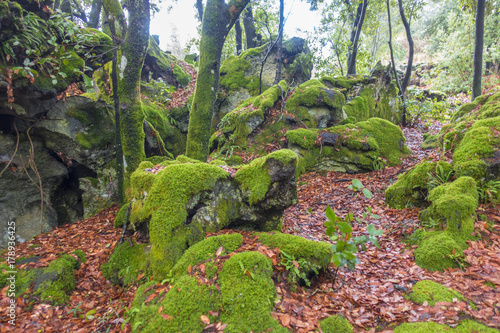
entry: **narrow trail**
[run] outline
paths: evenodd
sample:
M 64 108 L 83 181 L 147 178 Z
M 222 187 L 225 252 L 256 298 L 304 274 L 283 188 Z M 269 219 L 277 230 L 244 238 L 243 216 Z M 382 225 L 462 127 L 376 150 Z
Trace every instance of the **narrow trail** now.
M 475 223 L 482 236 L 482 240 L 470 243 L 469 249 L 465 251 L 466 261 L 471 265 L 463 271 L 455 269 L 432 273 L 425 271 L 414 264 L 413 248 L 405 248 L 402 238 L 418 228 L 418 208 L 396 210 L 385 207 L 384 190 L 397 179 L 397 175 L 424 158 L 437 158 L 437 152 L 420 150 L 422 131 L 415 129 L 405 129 L 406 143 L 414 154 L 401 165 L 365 174 L 352 175 L 334 172 L 306 174 L 298 180 L 299 203 L 285 211 L 283 231 L 310 239 L 331 242 L 325 234 L 325 209 L 328 204 L 342 217 L 349 212 L 360 218 L 366 207 L 371 207 L 373 213 L 379 215 L 380 219 L 366 219 L 361 223 L 353 222 L 354 234 L 362 234 L 370 222 L 386 232 L 380 237 L 380 250 L 370 245 L 366 252 L 357 253 L 361 262 L 355 271 L 340 270 L 341 285 L 332 286 L 332 274 L 326 274 L 309 289 L 299 287 L 294 292 L 282 281 L 276 284 L 278 299 L 272 315 L 293 332 L 313 332 L 317 327 L 320 319 L 335 314 L 342 314 L 354 325 L 356 332 L 388 331 L 399 323 L 431 320 L 452 325 L 464 318 L 473 318 L 493 327 L 500 325 L 499 303 L 500 299 L 500 206 L 481 206 L 478 212 L 497 222 L 491 231 L 483 220 Z M 120 237 L 121 231 L 112 226 L 118 207 L 113 207 L 91 218 L 57 228 L 16 247 L 17 257 L 39 256 L 40 260 L 30 263 L 18 264 L 18 268 L 45 267 L 61 253 L 70 253 L 77 248 L 84 251 L 88 260 L 76 274 L 76 287 L 67 306 L 61 307 L 39 304 L 29 308 L 27 302 L 21 298 L 17 299 L 15 330 L 8 326 L 6 313 L 9 300 L 6 287 L 0 292 L 0 332 L 131 332 L 131 326 L 123 320 L 138 287 L 122 288 L 112 285 L 101 275 L 100 265 L 107 261 Z M 434 280 L 457 290 L 477 305 L 475 310 L 463 302 L 439 303 L 433 307 L 414 304 L 404 298 L 414 283 L 423 279 Z M 358 178 L 374 195 L 369 200 L 352 192 L 347 188 L 353 178 Z M 243 231 L 244 245 L 238 251 L 250 250 L 265 251 L 250 233 Z M 91 318 L 84 318 L 91 310 L 96 310 Z M 219 233 L 237 232 L 226 230 Z

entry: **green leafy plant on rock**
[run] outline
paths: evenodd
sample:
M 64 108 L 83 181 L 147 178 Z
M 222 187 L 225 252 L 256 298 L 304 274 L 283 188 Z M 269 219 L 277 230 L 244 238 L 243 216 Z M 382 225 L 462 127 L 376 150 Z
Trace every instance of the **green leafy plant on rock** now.
M 281 260 L 279 265 L 284 266 L 288 273 L 289 281 L 295 289 L 297 284 L 303 283 L 307 286 L 311 286 L 311 282 L 308 276 L 310 271 L 316 273 L 314 274 L 319 274 L 318 266 L 303 258 L 296 259 L 295 256 L 282 251 L 280 253 Z

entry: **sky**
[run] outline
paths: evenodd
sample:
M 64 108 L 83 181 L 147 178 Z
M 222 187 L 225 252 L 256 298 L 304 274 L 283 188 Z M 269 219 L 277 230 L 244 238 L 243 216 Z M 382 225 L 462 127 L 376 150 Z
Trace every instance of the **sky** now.
M 178 0 L 175 4 L 171 1 L 164 1 L 161 10 L 151 19 L 150 34 L 160 36 L 160 47 L 167 51 L 169 47 L 168 42 L 170 41 L 172 33 L 176 31 L 180 42 L 183 46 L 192 38 L 197 37 L 197 26 L 199 23 L 196 17 L 195 0 Z M 319 11 L 313 12 L 309 11 L 310 5 L 305 2 L 298 0 L 285 0 L 285 18 L 287 18 L 284 30 L 286 35 L 292 37 L 296 36 L 306 38 L 306 32 L 298 33 L 297 28 L 306 31 L 312 31 L 315 25 L 320 19 L 320 15 Z M 167 8 L 170 4 L 172 8 L 169 12 Z M 278 4 L 278 0 L 274 1 Z

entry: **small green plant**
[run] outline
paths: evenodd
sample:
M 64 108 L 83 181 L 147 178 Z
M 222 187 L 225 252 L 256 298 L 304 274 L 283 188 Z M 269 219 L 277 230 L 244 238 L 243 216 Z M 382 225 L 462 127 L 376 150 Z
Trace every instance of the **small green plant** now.
M 361 190 L 365 197 L 369 199 L 372 197 L 372 193 L 365 187 L 364 186 L 361 181 L 355 178 L 355 179 L 352 180 L 352 184 L 347 187 L 354 192 Z
M 496 203 L 500 202 L 500 181 L 497 181 L 491 180 L 480 186 L 478 190 L 479 198 L 481 202 L 486 203 L 490 202 L 492 203 Z
M 453 172 L 453 170 L 446 172 L 440 164 L 438 164 L 435 173 L 428 172 L 427 174 L 429 178 L 428 185 L 428 189 L 429 191 L 433 189 L 434 188 L 446 183 L 451 179 Z
M 326 230 L 326 235 L 336 243 L 331 247 L 332 253 L 332 261 L 335 267 L 333 284 L 335 285 L 335 281 L 338 274 L 338 270 L 342 267 L 347 266 L 349 269 L 354 270 L 356 265 L 359 261 L 355 254 L 358 250 L 358 245 L 364 250 L 366 250 L 365 243 L 370 242 L 374 244 L 378 249 L 380 246 L 377 237 L 383 234 L 383 230 L 377 230 L 373 224 L 367 225 L 368 236 L 365 235 L 352 238 L 352 231 L 351 223 L 353 220 L 353 214 L 349 213 L 343 218 L 337 216 L 330 206 L 327 206 L 326 211 L 326 216 L 328 220 L 325 222 Z
M 367 218 L 380 219 L 380 216 L 372 212 L 372 207 L 366 207 L 362 214 L 362 217 L 356 217 L 356 221 L 359 223 L 363 223 Z
M 73 313 L 74 317 L 79 317 L 78 312 L 82 312 L 84 311 L 79 308 L 82 304 L 82 302 L 79 302 L 75 308 L 68 311 L 67 314 Z
M 308 277 L 310 272 L 314 272 L 315 274 L 319 274 L 318 267 L 312 263 L 308 261 L 303 258 L 297 259 L 292 255 L 288 254 L 282 250 L 280 254 L 281 259 L 279 265 L 284 266 L 288 272 L 288 276 L 290 284 L 295 288 L 298 283 L 303 282 L 306 286 L 310 286 L 311 283 Z

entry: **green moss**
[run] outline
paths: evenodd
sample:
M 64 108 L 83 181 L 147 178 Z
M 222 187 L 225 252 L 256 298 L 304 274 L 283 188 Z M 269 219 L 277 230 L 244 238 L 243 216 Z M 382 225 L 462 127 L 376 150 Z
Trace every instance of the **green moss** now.
M 454 328 L 454 332 L 459 333 L 492 333 L 499 332 L 499 330 L 492 328 L 488 327 L 484 325 L 469 319 L 464 319 L 466 320 L 461 321 L 459 325 L 458 325 Z
M 338 315 L 334 315 L 326 318 L 320 321 L 319 325 L 321 329 L 324 333 L 349 333 L 353 332 L 353 328 L 347 319 L 343 317 Z
M 63 255 L 63 256 L 51 262 L 48 267 L 44 268 L 41 274 L 36 277 L 34 281 L 34 295 L 40 297 L 40 300 L 58 305 L 63 305 L 69 301 L 69 296 L 75 288 L 75 278 L 73 270 L 79 268 L 79 261 L 68 255 Z
M 317 132 L 307 129 L 297 129 L 286 132 L 286 137 L 289 143 L 293 145 L 298 145 L 303 148 L 308 150 L 313 148 L 318 145 L 315 143 L 318 138 Z
M 271 317 L 271 312 L 274 306 L 274 302 L 276 297 L 276 292 L 273 281 L 271 278 L 273 270 L 271 260 L 257 252 L 243 252 L 235 255 L 226 261 L 219 275 L 222 309 L 220 317 L 221 321 L 228 324 L 225 331 L 230 332 L 263 332 L 270 329 L 274 332 L 287 332 L 287 330 L 279 325 L 277 321 Z
M 472 177 L 461 177 L 451 183 L 446 183 L 435 188 L 429 192 L 428 199 L 432 204 L 429 208 L 421 213 L 420 218 L 424 221 L 430 218 L 441 223 L 441 229 L 444 229 L 455 237 L 465 240 L 471 239 L 471 234 L 474 230 L 474 219 L 472 216 L 475 212 L 478 206 L 478 195 L 476 183 Z
M 141 273 L 145 273 L 141 280 L 145 281 L 151 274 L 149 262 L 149 252 L 150 248 L 148 244 L 134 244 L 131 246 L 129 242 L 124 242 L 115 248 L 107 263 L 103 264 L 101 268 L 104 277 L 112 282 L 112 283 L 126 286 L 134 283 L 138 281 L 137 278 Z
M 436 174 L 440 166 L 447 175 L 452 169 L 451 165 L 443 161 L 435 162 L 423 161 L 405 173 L 398 176 L 397 182 L 395 183 L 386 190 L 385 195 L 386 201 L 389 206 L 395 208 L 403 208 L 410 204 L 416 206 L 422 206 L 427 205 L 426 196 L 428 189 L 428 185 L 431 175 Z
M 86 263 L 87 260 L 85 254 L 82 250 L 78 249 L 75 249 L 72 253 L 76 255 L 79 259 L 79 261 L 77 269 L 81 268 L 80 267 L 80 263 Z
M 455 299 L 466 301 L 466 299 L 457 291 L 448 288 L 436 282 L 429 280 L 421 280 L 414 285 L 412 291 L 409 296 L 411 300 L 419 304 L 423 304 L 426 300 L 430 306 L 434 306 L 438 302 L 451 302 Z
M 203 163 L 178 163 L 168 165 L 150 178 L 144 176 L 145 172 L 140 169 L 132 177 L 133 182 L 140 178 L 144 178 L 142 184 L 152 184 L 148 187 L 133 187 L 133 193 L 148 193 L 138 217 L 143 220 L 147 215 L 151 216 L 149 227 L 151 243 L 153 244 L 151 260 L 154 273 L 158 279 L 164 278 L 175 263 L 182 255 L 185 249 L 203 239 L 206 231 L 216 231 L 213 227 L 200 225 L 200 223 L 194 223 L 186 224 L 187 215 L 186 206 L 188 199 L 201 192 L 212 189 L 217 181 L 226 179 L 228 174 L 220 168 Z M 131 220 L 135 217 L 132 213 Z
M 159 305 L 145 307 L 141 307 L 141 311 L 134 317 L 135 319 L 132 323 L 136 330 L 142 332 L 164 332 L 168 333 L 187 332 L 202 332 L 206 325 L 200 319 L 202 315 L 206 315 L 212 323 L 215 317 L 210 315 L 209 311 L 217 311 L 218 305 L 210 295 L 217 293 L 215 289 L 197 281 L 195 277 L 184 276 L 174 283 L 173 287 L 166 295 Z M 161 314 L 170 316 L 172 319 L 164 319 Z M 159 306 L 163 307 L 159 313 Z
M 129 210 L 131 208 L 131 204 L 130 203 L 126 203 L 126 204 L 122 206 L 117 214 L 114 222 L 114 226 L 115 228 L 119 228 L 123 226 L 127 221 L 128 220 Z
M 366 99 L 360 96 L 357 96 L 351 100 L 343 106 L 343 109 L 346 113 L 348 117 L 354 117 L 356 120 L 361 121 L 369 119 L 371 117 L 370 110 L 369 106 Z
M 394 329 L 394 333 L 427 333 L 431 332 L 438 333 L 452 331 L 448 326 L 439 324 L 435 322 L 430 321 L 428 322 L 406 323 L 400 325 Z
M 172 55 L 167 54 L 163 51 L 160 48 L 153 37 L 154 36 L 149 36 L 149 46 L 147 51 L 148 55 L 153 58 L 157 66 L 163 71 L 171 74 L 176 80 L 178 82 L 178 86 L 183 87 L 187 86 L 191 80 L 191 76 L 182 69 L 178 64 L 178 60 Z
M 421 229 L 417 229 L 410 235 L 405 238 L 405 243 L 409 245 L 420 245 L 427 239 L 431 237 L 437 233 L 441 233 L 443 231 L 436 231 Z
M 242 235 L 238 233 L 233 233 L 235 234 L 221 235 L 207 238 L 200 242 L 195 244 L 185 251 L 183 255 L 175 265 L 172 271 L 174 277 L 178 277 L 187 274 L 189 266 L 195 266 L 207 260 L 214 258 L 217 251 L 222 246 L 226 254 L 231 253 L 242 245 L 243 240 Z
M 330 245 L 325 242 L 316 242 L 305 239 L 302 237 L 279 233 L 256 233 L 259 237 L 259 242 L 269 247 L 274 248 L 278 247 L 282 251 L 283 251 L 297 259 L 304 259 L 324 269 L 328 267 L 331 261 L 331 252 Z
M 445 268 L 460 267 L 455 260 L 451 258 L 453 256 L 458 257 L 463 256 L 463 251 L 461 246 L 453 237 L 450 233 L 442 232 L 443 233 L 438 233 L 424 240 L 422 244 L 414 252 L 416 264 L 424 269 L 428 269 L 431 271 L 441 271 Z
M 287 149 L 283 149 L 272 153 L 264 157 L 256 159 L 238 170 L 234 177 L 237 182 L 241 184 L 243 190 L 248 192 L 247 197 L 251 206 L 263 200 L 269 189 L 271 182 L 271 178 L 269 173 L 269 169 L 272 165 L 272 161 L 276 161 L 284 166 L 290 165 L 292 163 L 296 163 L 297 159 L 297 155 L 292 151 Z

